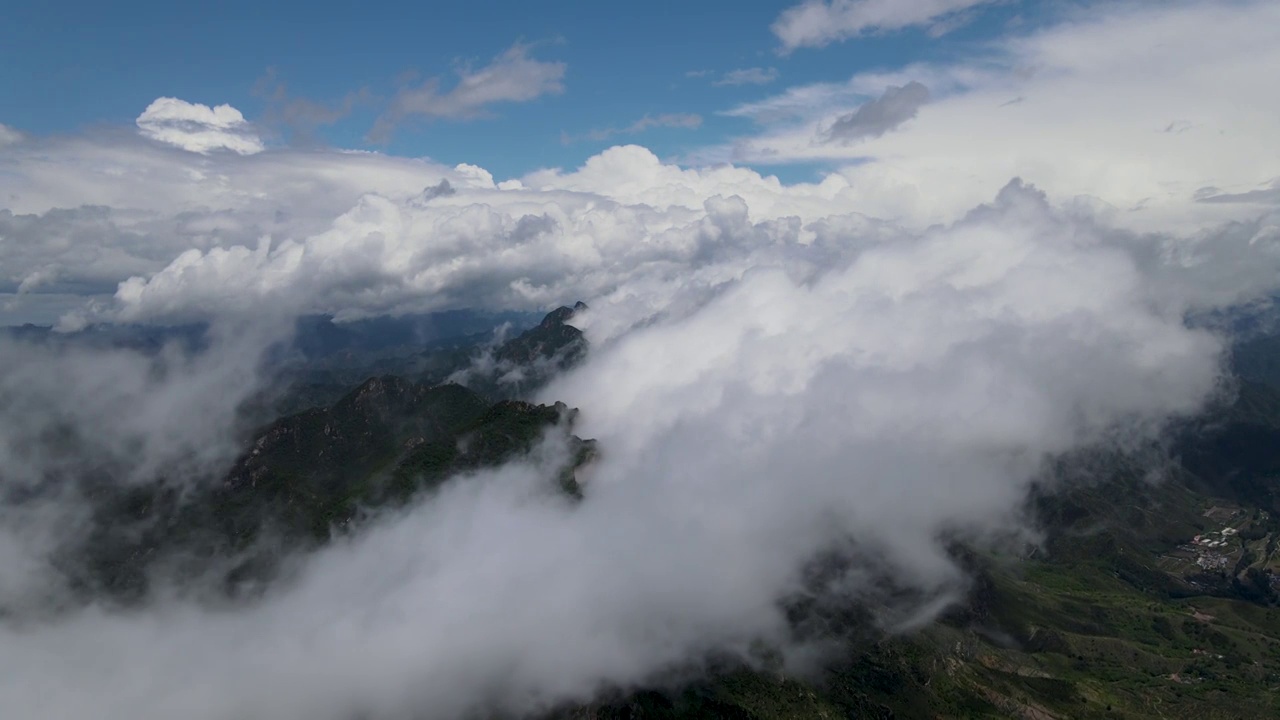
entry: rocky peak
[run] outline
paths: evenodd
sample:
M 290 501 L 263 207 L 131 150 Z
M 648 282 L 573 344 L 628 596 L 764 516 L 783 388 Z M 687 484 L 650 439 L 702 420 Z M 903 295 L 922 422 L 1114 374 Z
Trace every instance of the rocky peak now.
M 586 309 L 587 305 L 579 300 L 573 307 L 562 306 L 548 313 L 540 323 L 540 327 L 545 328 L 552 328 L 566 323 L 579 311 Z

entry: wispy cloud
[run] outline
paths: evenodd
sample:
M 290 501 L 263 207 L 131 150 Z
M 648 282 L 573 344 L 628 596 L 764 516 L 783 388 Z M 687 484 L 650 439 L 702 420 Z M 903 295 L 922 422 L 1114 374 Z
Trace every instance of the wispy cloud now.
M 915 117 L 921 105 L 927 102 L 930 96 L 928 89 L 921 83 L 913 81 L 904 86 L 891 86 L 879 97 L 865 103 L 852 112 L 839 117 L 822 135 L 823 141 L 848 143 L 867 138 L 878 137 Z
M 782 44 L 781 51 L 787 53 L 802 47 L 822 47 L 829 44 L 872 32 L 894 31 L 916 26 L 928 26 L 932 35 L 937 36 L 953 30 L 967 22 L 968 16 L 963 12 L 982 5 L 990 4 L 998 0 L 808 0 L 783 11 L 772 25 L 771 30 Z
M 441 91 L 441 78 L 436 76 L 415 87 L 404 87 L 396 94 L 387 110 L 378 118 L 369 134 L 370 139 L 377 142 L 385 141 L 404 120 L 413 117 L 460 120 L 481 117 L 488 113 L 490 106 L 503 103 L 527 102 L 546 95 L 556 95 L 564 92 L 563 78 L 567 69 L 567 63 L 556 61 L 540 61 L 529 56 L 529 45 L 517 43 L 485 66 L 475 70 L 465 63 L 457 71 L 459 79 L 452 89 Z
M 771 83 L 779 77 L 779 71 L 773 67 L 765 68 L 753 67 L 751 68 L 736 69 L 726 73 L 718 80 L 712 84 L 720 86 L 756 85 L 762 85 Z
M 810 117 L 816 113 L 829 112 L 834 106 L 848 104 L 857 97 L 858 93 L 846 83 L 817 83 L 786 88 L 779 94 L 755 101 L 740 104 L 719 113 L 724 116 L 746 118 L 762 124 L 770 124 L 800 118 Z
M 349 116 L 356 106 L 373 102 L 373 95 L 366 87 L 348 93 L 336 104 L 327 104 L 291 94 L 275 68 L 271 67 L 254 85 L 252 94 L 263 99 L 267 105 L 259 123 L 270 128 L 281 127 L 287 130 L 295 141 L 310 141 L 318 128 L 335 124 Z
M 1194 197 L 1197 202 L 1208 203 L 1228 203 L 1274 205 L 1280 205 L 1280 178 L 1276 178 L 1263 186 L 1250 190 L 1233 193 L 1222 192 L 1218 187 L 1207 187 L 1201 188 L 1194 193 Z

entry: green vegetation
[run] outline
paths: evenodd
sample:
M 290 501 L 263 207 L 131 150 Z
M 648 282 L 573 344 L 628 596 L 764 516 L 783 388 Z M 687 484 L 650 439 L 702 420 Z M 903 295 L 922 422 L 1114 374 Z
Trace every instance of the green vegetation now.
M 148 592 L 150 571 L 159 563 L 197 567 L 224 564 L 227 591 L 238 594 L 242 587 L 257 587 L 274 575 L 281 547 L 311 548 L 359 525 L 362 515 L 402 504 L 448 480 L 528 453 L 546 432 L 561 423 L 570 424 L 576 413 L 560 403 L 548 407 L 515 400 L 491 401 L 475 391 L 456 384 L 417 382 L 394 376 L 371 377 L 327 407 L 314 407 L 273 421 L 254 434 L 245 451 L 225 476 L 181 493 L 178 484 L 163 481 L 127 488 L 86 478 L 84 491 L 94 503 L 93 529 L 82 545 L 67 548 L 59 564 L 71 585 L 87 596 L 105 596 L 125 603 L 140 601 Z M 562 324 L 575 312 L 564 307 L 548 315 L 542 324 L 505 345 L 522 358 L 552 362 L 581 357 L 585 342 L 577 329 Z M 581 497 L 574 470 L 594 456 L 593 442 L 568 435 L 569 461 L 559 473 L 556 490 Z

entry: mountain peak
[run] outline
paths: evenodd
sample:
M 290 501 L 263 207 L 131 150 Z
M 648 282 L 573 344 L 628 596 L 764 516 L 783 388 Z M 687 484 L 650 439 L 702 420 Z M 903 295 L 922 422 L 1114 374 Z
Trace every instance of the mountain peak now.
M 588 306 L 579 300 L 573 307 L 562 306 L 552 311 L 545 316 L 539 326 L 547 328 L 565 324 L 579 311 L 587 309 Z

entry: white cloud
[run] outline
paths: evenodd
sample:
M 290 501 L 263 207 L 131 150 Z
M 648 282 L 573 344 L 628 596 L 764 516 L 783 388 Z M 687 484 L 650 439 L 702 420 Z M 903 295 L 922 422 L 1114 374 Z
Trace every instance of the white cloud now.
M 494 187 L 491 175 L 471 165 L 452 168 L 420 160 L 390 157 L 376 153 L 317 150 L 273 150 L 245 156 L 232 153 L 196 154 L 128 135 L 106 134 L 48 140 L 32 138 L 0 148 L 0 267 L 0 293 L 10 293 L 3 309 L 16 323 L 35 318 L 47 322 L 70 303 L 83 305 L 85 296 L 108 302 L 120 282 L 132 276 L 156 273 L 186 250 L 241 245 L 256 247 L 262 237 L 272 237 L 275 244 L 320 233 L 368 192 L 397 200 L 410 199 L 446 179 L 457 188 Z
M 224 297 L 237 307 L 268 298 L 292 309 L 299 292 L 305 305 L 353 314 L 453 306 L 467 302 L 499 303 L 528 308 L 563 302 L 561 294 L 587 293 L 605 281 L 632 238 L 673 231 L 672 239 L 656 239 L 649 247 L 680 254 L 673 222 L 696 234 L 708 198 L 737 194 L 750 201 L 754 218 L 820 217 L 848 185 L 839 177 L 820 185 L 787 186 L 746 169 L 685 170 L 660 162 L 651 152 L 635 146 L 607 150 L 576 172 L 543 171 L 498 187 L 489 173 L 469 164 L 454 168 L 373 153 L 275 149 L 249 156 L 222 154 L 202 156 L 124 136 L 108 135 L 17 143 L 0 151 L 0 196 L 10 200 L 0 214 L 0 292 L 10 292 L 9 315 L 21 323 L 23 307 L 44 320 L 79 297 L 95 299 L 97 310 L 68 315 L 71 322 L 118 313 L 117 285 L 134 277 L 121 291 L 131 317 L 217 313 Z M 453 261 L 472 264 L 481 280 L 450 272 Z M 456 193 L 430 199 L 428 190 L 447 180 Z M 333 292 L 369 281 L 374 285 L 342 299 Z M 506 270 L 489 272 L 482 257 L 507 259 Z M 568 281 L 556 274 L 568 266 L 583 273 Z M 207 294 L 184 295 L 187 289 L 207 286 Z M 230 297 L 244 283 L 244 303 Z
M 610 149 L 573 174 L 541 173 L 524 178 L 517 189 L 458 189 L 454 192 L 398 200 L 370 193 L 321 233 L 269 245 L 261 243 L 188 250 L 160 272 L 123 281 L 115 296 L 122 319 L 197 318 L 212 311 L 255 312 L 264 305 L 349 315 L 473 306 L 534 308 L 611 291 L 626 277 L 669 274 L 671 263 L 713 264 L 718 255 L 704 255 L 722 232 L 720 222 L 740 223 L 746 207 L 741 199 L 724 206 L 724 194 L 736 190 L 759 201 L 761 226 L 752 231 L 761 243 L 797 241 L 800 218 L 768 220 L 771 213 L 817 213 L 841 185 L 788 188 L 746 170 L 726 169 L 705 174 L 666 166 L 645 149 L 632 147 Z M 740 273 L 741 265 L 715 268 L 715 272 Z
M 717 196 L 741 196 L 749 205 L 754 218 L 774 220 L 795 216 L 807 221 L 827 215 L 832 207 L 850 199 L 847 183 L 840 176 L 830 177 L 821 183 L 785 185 L 774 176 L 764 176 L 748 168 L 728 166 L 694 169 L 663 162 L 648 149 L 634 144 L 610 148 L 591 158 L 575 171 L 545 170 L 532 173 L 522 179 L 523 185 L 536 190 L 562 190 L 600 195 L 626 205 L 645 205 L 661 210 L 673 207 L 700 210 L 707 199 Z
M 779 94 L 764 99 L 741 104 L 720 113 L 725 116 L 747 118 L 759 123 L 768 124 L 801 118 L 805 119 L 824 111 L 829 111 L 840 102 L 847 103 L 855 99 L 856 95 L 846 84 L 834 83 L 818 83 L 788 88 Z
M 483 116 L 493 104 L 527 102 L 546 95 L 557 95 L 564 92 L 563 80 L 567 67 L 567 63 L 542 61 L 529 57 L 527 45 L 517 43 L 486 66 L 475 70 L 464 64 L 458 71 L 459 79 L 453 88 L 445 92 L 440 91 L 440 78 L 434 77 L 418 87 L 407 87 L 400 90 L 387 110 L 379 117 L 369 135 L 376 140 L 385 140 L 401 122 L 415 116 L 428 118 L 467 119 Z
M 819 47 L 874 31 L 890 31 L 924 25 L 935 25 L 938 34 L 954 29 L 965 11 L 997 0 L 806 0 L 783 11 L 771 26 L 771 30 L 781 42 L 783 52 L 789 52 L 800 47 Z
M 114 139 L 11 145 L 0 157 L 0 195 L 13 198 L 16 211 L 0 210 L 0 256 L 12 305 L 62 308 L 76 295 L 93 299 L 92 305 L 65 318 L 72 325 L 95 319 L 186 320 L 233 312 L 334 312 L 344 317 L 474 306 L 532 309 L 614 292 L 627 285 L 670 282 L 675 265 L 689 264 L 709 282 L 736 279 L 755 260 L 804 251 L 829 226 L 872 235 L 889 226 L 870 217 L 887 214 L 907 226 L 957 218 L 970 208 L 957 203 L 973 191 L 965 186 L 936 193 L 923 213 L 916 181 L 886 182 L 859 168 L 829 175 L 821 183 L 788 185 L 740 166 L 682 170 L 638 146 L 611 147 L 572 172 L 546 170 L 496 185 L 490 173 L 474 166 L 446 167 L 370 153 L 274 150 L 249 156 L 203 156 Z M 717 243 L 742 217 L 751 220 L 751 249 L 729 263 Z M 1193 203 L 1211 209 L 1206 219 L 1256 217 L 1254 203 Z M 435 190 L 446 180 L 452 193 Z
M 721 86 L 760 85 L 769 84 L 779 77 L 779 71 L 773 67 L 765 68 L 753 67 L 749 68 L 737 69 L 727 72 L 718 80 L 712 84 Z
M 152 102 L 135 121 L 139 131 L 148 138 L 197 153 L 206 154 L 219 150 L 227 150 L 243 155 L 261 152 L 265 147 L 238 109 L 225 104 L 214 107 L 163 96 Z
M 732 109 L 731 114 L 753 118 L 766 125 L 758 135 L 694 155 L 763 164 L 785 162 L 857 162 L 841 171 L 853 185 L 865 191 L 856 209 L 878 216 L 926 223 L 943 221 L 987 196 L 1013 176 L 1024 177 L 1058 197 L 1090 195 L 1116 208 L 1114 222 L 1154 229 L 1195 226 L 1237 216 L 1240 209 L 1194 202 L 1195 191 L 1209 186 L 1232 195 L 1252 190 L 1280 175 L 1280 159 L 1269 149 L 1280 130 L 1280 98 L 1259 91 L 1280 66 L 1280 10 L 1271 2 L 1098 5 L 1026 34 L 1010 34 L 959 62 L 918 64 L 856 75 L 846 83 L 791 88 L 777 97 Z M 899 130 L 849 146 L 822 142 L 823 131 L 889 86 L 904 86 L 913 81 L 927 86 L 933 99 Z M 1258 212 L 1264 205 L 1255 202 L 1246 212 Z

